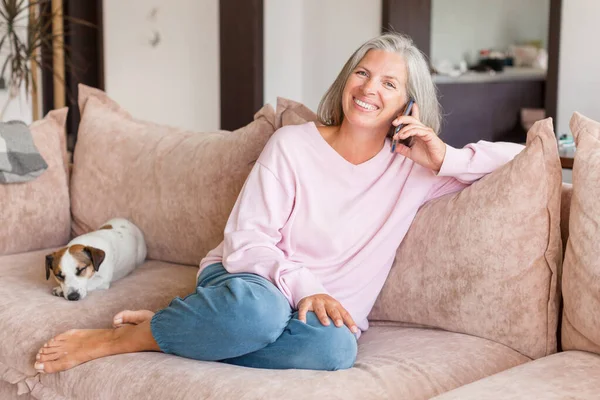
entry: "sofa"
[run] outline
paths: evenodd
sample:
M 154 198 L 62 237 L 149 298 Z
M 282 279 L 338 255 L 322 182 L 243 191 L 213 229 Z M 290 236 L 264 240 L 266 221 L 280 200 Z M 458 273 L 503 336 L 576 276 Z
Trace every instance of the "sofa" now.
M 573 186 L 561 183 L 561 167 L 551 119 L 537 122 L 529 132 L 525 149 L 510 162 L 460 192 L 434 199 L 421 207 L 396 254 L 394 265 L 369 317 L 370 327 L 359 339 L 357 362 L 352 369 L 328 372 L 303 370 L 266 370 L 192 360 L 161 353 L 147 352 L 104 357 L 57 374 L 37 374 L 33 367 L 37 350 L 51 337 L 72 328 L 110 328 L 113 315 L 124 309 L 159 309 L 194 290 L 199 260 L 222 239 L 222 230 L 245 179 L 269 137 L 281 126 L 317 120 L 315 114 L 303 105 L 283 98 L 259 110 L 250 124 L 234 131 L 192 132 L 136 119 L 100 90 L 79 85 L 80 124 L 72 161 L 65 149 L 65 121 L 68 109 L 55 110 L 29 127 L 36 146 L 49 168 L 39 177 L 27 183 L 0 186 L 2 227 L 0 248 L 0 399 L 339 399 L 463 399 L 598 398 L 600 394 L 600 247 L 593 241 L 600 219 L 592 213 L 599 200 L 600 124 L 576 114 L 571 126 L 579 147 L 573 173 Z M 84 300 L 71 302 L 50 293 L 54 283 L 45 279 L 44 256 L 67 243 L 73 237 L 98 228 L 104 221 L 117 216 L 129 218 L 143 230 L 148 248 L 148 261 L 107 290 L 93 291 Z

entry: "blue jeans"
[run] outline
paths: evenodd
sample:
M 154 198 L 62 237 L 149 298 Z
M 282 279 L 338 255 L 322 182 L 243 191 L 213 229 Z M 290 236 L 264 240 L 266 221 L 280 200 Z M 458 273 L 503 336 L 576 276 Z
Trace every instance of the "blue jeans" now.
M 294 312 L 281 292 L 268 280 L 258 275 L 249 273 L 229 274 L 220 262 L 206 267 L 198 278 L 196 292 L 184 298 L 175 298 L 168 307 L 157 312 L 151 320 L 151 329 L 154 338 L 163 352 L 197 360 L 216 361 L 247 367 L 278 369 L 338 370 L 352 367 L 357 356 L 357 340 L 346 326 L 336 327 L 330 319 L 330 326 L 323 326 L 313 312 L 308 312 L 306 324 L 298 320 L 298 311 Z

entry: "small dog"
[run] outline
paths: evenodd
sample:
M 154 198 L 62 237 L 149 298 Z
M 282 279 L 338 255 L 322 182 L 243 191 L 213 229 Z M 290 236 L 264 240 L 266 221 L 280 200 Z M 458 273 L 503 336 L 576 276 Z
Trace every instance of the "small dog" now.
M 147 250 L 143 234 L 139 228 L 128 220 L 120 218 L 108 220 L 100 229 L 77 237 L 68 243 L 66 247 L 46 256 L 45 268 L 47 281 L 51 272 L 60 285 L 52 289 L 52 294 L 56 296 L 62 296 L 69 300 L 74 301 L 85 298 L 88 292 L 97 289 L 109 289 L 111 282 L 122 278 L 131 272 L 146 259 Z

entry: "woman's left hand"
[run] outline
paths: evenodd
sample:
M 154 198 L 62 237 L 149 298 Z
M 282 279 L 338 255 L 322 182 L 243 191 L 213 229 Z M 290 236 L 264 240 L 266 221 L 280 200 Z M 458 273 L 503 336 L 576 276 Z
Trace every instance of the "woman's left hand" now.
M 412 115 L 398 117 L 391 123 L 395 126 L 402 124 L 406 125 L 393 137 L 397 139 L 406 139 L 412 137 L 412 146 L 408 147 L 399 142 L 397 143 L 395 152 L 400 154 L 412 160 L 416 163 L 437 173 L 440 169 L 444 160 L 446 151 L 446 145 L 431 128 L 426 126 L 420 122 L 418 105 L 415 103 L 412 109 Z

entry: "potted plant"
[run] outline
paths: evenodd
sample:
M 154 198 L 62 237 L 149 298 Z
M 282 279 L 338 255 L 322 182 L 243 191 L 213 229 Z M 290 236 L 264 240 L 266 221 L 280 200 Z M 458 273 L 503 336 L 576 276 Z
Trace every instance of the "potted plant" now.
M 62 15 L 62 1 L 42 0 L 0 0 L 0 59 L 5 58 L 0 70 L 0 76 L 6 82 L 8 97 L 0 112 L 0 122 L 3 117 L 9 104 L 20 95 L 23 84 L 27 96 L 36 95 L 38 88 L 37 80 L 38 71 L 42 69 L 50 69 L 56 79 L 64 86 L 64 75 L 65 65 L 72 69 L 75 65 L 71 61 L 72 56 L 64 44 L 64 37 L 67 33 L 63 28 L 63 21 L 67 21 L 71 24 L 78 24 L 90 27 L 96 27 L 87 21 Z M 43 59 L 41 54 L 43 46 L 52 50 L 54 62 Z

